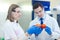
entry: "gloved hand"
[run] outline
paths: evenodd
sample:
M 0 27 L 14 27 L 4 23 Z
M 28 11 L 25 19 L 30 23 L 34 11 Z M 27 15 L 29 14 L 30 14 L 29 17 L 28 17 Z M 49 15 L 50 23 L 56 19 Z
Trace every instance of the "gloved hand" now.
M 46 26 L 45 30 L 50 36 L 52 34 L 51 29 L 47 26 Z
M 43 31 L 43 28 L 38 27 L 34 25 L 32 27 L 27 30 L 27 33 L 31 35 L 34 34 L 37 36 Z
M 30 28 L 27 30 L 27 33 L 31 35 L 34 34 L 37 36 L 43 31 L 44 28 L 45 30 L 50 36 L 52 34 L 51 29 L 47 26 L 45 24 L 39 25 L 41 24 L 37 24 L 35 25 L 34 25 Z

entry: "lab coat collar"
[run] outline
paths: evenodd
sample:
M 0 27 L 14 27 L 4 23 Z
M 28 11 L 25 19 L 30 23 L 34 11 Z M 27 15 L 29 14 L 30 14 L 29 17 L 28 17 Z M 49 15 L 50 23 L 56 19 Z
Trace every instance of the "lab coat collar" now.
M 8 19 L 7 18 L 7 22 L 16 23 L 16 20 L 13 21 L 15 22 L 12 22 Z
M 43 20 L 46 18 L 46 14 L 44 14 L 43 18 L 42 16 Z M 41 18 L 37 16 L 38 17 L 34 18 L 39 20 Z

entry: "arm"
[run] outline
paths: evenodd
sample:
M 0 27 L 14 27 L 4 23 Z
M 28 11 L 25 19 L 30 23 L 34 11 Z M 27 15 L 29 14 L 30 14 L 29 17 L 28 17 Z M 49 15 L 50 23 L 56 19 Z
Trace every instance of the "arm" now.
M 15 37 L 11 37 L 5 34 L 4 39 L 7 40 L 17 40 L 17 38 Z
M 54 39 L 58 39 L 60 36 L 60 30 L 58 24 L 56 20 L 55 19 L 52 25 L 53 25 L 52 37 Z

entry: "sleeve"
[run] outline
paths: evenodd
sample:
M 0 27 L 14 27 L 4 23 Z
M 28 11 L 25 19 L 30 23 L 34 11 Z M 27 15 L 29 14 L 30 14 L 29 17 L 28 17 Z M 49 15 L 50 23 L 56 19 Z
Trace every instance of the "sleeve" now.
M 10 39 L 10 35 L 9 37 L 8 33 L 4 32 L 4 39 L 6 40 Z
M 3 29 L 3 32 L 5 40 L 14 40 L 12 39 L 17 40 L 17 38 L 13 30 L 13 29 L 10 28 L 10 26 L 6 25 L 5 26 Z
M 30 22 L 29 27 L 29 28 L 36 24 L 35 20 L 34 20 Z
M 32 22 L 31 22 L 30 21 L 29 28 L 34 25 L 33 24 Z
M 60 30 L 58 24 L 56 20 L 54 20 L 53 23 L 54 30 L 52 32 L 52 38 L 54 39 L 58 39 L 60 36 Z
M 18 40 L 21 40 L 19 39 L 24 40 L 26 39 L 24 31 L 19 24 L 16 31 L 16 33 Z
M 35 19 L 30 22 L 29 27 L 29 28 L 36 24 L 37 23 L 39 23 L 39 19 L 38 21 L 37 16 Z
M 15 34 L 10 32 L 9 30 L 9 32 L 5 30 L 4 35 L 4 39 L 6 40 L 10 39 L 9 40 L 15 39 L 16 37 L 16 35 Z

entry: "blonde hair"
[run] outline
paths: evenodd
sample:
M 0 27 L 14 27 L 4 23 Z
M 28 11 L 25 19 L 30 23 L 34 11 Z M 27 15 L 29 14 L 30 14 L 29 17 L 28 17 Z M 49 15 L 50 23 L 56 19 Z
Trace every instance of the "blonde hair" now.
M 11 15 L 13 11 L 14 13 L 15 11 L 15 9 L 19 7 L 18 5 L 14 4 L 13 4 L 9 7 L 8 12 L 8 14 L 6 19 L 9 19 L 12 23 L 14 20 Z

